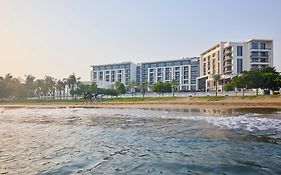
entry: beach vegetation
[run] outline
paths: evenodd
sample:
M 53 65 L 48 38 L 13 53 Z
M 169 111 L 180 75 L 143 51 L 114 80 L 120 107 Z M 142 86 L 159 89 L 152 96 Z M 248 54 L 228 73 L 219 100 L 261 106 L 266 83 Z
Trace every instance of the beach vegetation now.
M 126 92 L 126 88 L 124 84 L 125 83 L 123 83 L 120 81 L 116 81 L 114 85 L 114 89 L 117 91 L 117 95 L 121 94 L 125 94 Z
M 221 79 L 221 75 L 219 74 L 214 74 L 213 77 L 213 79 L 215 83 L 215 94 L 217 97 L 218 91 L 218 83 Z
M 81 78 L 80 77 L 76 77 L 74 73 L 71 75 L 70 74 L 67 80 L 67 84 L 70 90 L 70 94 L 72 95 L 72 98 L 75 98 L 76 93 L 75 90 L 77 87 L 78 84 L 79 86 L 79 82 Z
M 129 92 L 131 93 L 132 97 L 133 97 L 135 93 L 136 83 L 134 80 L 130 81 L 128 84 Z
M 159 95 L 160 97 L 160 95 L 164 96 L 164 93 L 171 93 L 172 91 L 172 84 L 168 82 L 166 82 L 158 81 L 158 82 L 152 85 L 152 90 L 153 92 L 157 92 Z
M 138 86 L 142 94 L 143 98 L 145 98 L 145 94 L 147 90 L 149 84 L 148 81 L 144 81 L 144 79 Z
M 229 85 L 230 86 L 232 86 L 232 88 L 238 88 L 242 89 L 243 95 L 244 97 L 244 91 L 247 89 L 256 89 L 256 95 L 259 95 L 259 89 L 261 89 L 265 91 L 270 91 L 274 92 L 280 89 L 281 85 L 281 75 L 278 73 L 274 67 L 262 67 L 264 68 L 249 70 L 251 71 L 243 71 L 240 75 L 233 77 Z

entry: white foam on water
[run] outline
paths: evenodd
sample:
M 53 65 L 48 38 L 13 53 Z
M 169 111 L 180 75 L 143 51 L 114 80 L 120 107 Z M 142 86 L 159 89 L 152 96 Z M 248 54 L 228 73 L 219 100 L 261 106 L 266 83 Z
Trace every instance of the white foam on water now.
M 280 119 L 268 118 L 264 118 L 256 117 L 259 115 L 254 115 L 244 114 L 246 115 L 234 116 L 196 116 L 188 117 L 184 118 L 184 119 L 205 121 L 210 124 L 217 126 L 221 128 L 240 129 L 245 129 L 249 131 L 260 130 L 265 130 L 274 129 L 278 131 L 281 131 L 281 121 Z
M 200 114 L 192 113 L 188 114 L 186 113 L 182 113 L 162 111 L 149 111 L 145 110 L 123 109 L 124 110 L 116 109 L 97 109 L 93 108 L 89 109 L 83 108 L 68 108 L 46 109 L 34 109 L 21 108 L 17 109 L 1 109 L 0 118 L 5 117 L 18 117 L 22 118 L 27 117 L 62 117 L 62 118 L 69 117 L 76 117 L 91 116 L 95 115 L 100 116 L 108 116 L 128 118 L 131 117 L 142 117 L 154 118 L 156 117 L 166 119 L 179 119 L 201 121 L 205 121 L 210 124 L 217 126 L 221 128 L 240 129 L 245 129 L 249 131 L 259 130 L 263 130 L 276 129 L 277 131 L 281 131 L 281 119 L 269 118 L 261 117 L 260 118 L 261 114 L 254 114 L 252 113 L 235 116 L 208 116 Z

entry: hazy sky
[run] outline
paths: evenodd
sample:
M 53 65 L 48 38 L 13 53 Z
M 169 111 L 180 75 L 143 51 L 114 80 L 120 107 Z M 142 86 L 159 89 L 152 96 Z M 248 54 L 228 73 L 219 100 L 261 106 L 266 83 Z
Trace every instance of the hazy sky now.
M 31 74 L 38 78 L 49 75 L 59 78 L 66 77 L 73 72 L 85 81 L 90 79 L 90 66 L 96 64 L 116 63 L 125 61 L 142 62 L 196 56 L 219 41 L 243 41 L 251 38 L 274 39 L 274 64 L 281 72 L 281 0 L 166 0 L 67 0 L 0 0 L 0 76 L 10 73 L 17 77 Z

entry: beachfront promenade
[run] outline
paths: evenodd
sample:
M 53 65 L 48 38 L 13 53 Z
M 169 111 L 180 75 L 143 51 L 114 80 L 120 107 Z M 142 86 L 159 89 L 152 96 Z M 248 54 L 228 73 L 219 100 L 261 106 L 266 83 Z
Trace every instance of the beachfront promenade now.
M 174 95 L 176 97 L 198 97 L 211 96 L 215 96 L 215 92 L 175 92 Z M 240 92 L 229 91 L 231 92 L 218 92 L 217 96 L 243 96 L 242 92 L 238 91 Z M 252 90 L 254 91 L 246 91 L 244 95 L 247 96 L 254 96 L 256 95 L 256 91 Z M 146 92 L 145 97 L 159 97 L 159 94 L 157 93 L 147 93 Z M 122 98 L 128 98 L 132 97 L 132 95 L 133 94 L 123 94 L 117 97 Z M 172 97 L 173 95 L 173 93 L 164 93 L 163 97 Z M 133 96 L 133 97 L 141 97 L 143 96 L 142 93 L 135 93 Z M 262 95 L 263 93 L 263 91 L 259 91 L 259 95 Z M 104 96 L 104 98 L 111 98 L 111 96 Z M 162 97 L 162 93 L 160 96 Z

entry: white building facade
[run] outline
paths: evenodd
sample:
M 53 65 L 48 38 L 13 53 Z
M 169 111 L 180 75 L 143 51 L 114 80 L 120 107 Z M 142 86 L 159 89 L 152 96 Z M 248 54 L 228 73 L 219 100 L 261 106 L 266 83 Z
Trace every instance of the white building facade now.
M 195 57 L 191 58 L 186 58 L 173 60 L 150 62 L 135 64 L 131 62 L 103 65 L 98 65 L 92 66 L 91 77 L 91 81 L 96 81 L 98 88 L 112 88 L 117 80 L 123 83 L 127 86 L 130 81 L 134 81 L 138 84 L 144 81 L 146 81 L 151 85 L 159 81 L 166 82 L 170 82 L 175 81 L 176 83 L 175 89 L 178 91 L 196 91 L 196 79 L 199 75 L 199 57 Z M 149 87 L 148 90 L 152 90 Z
M 204 52 L 200 56 L 200 77 L 197 78 L 197 90 L 204 91 L 213 91 L 215 87 L 215 83 L 213 80 L 213 75 L 217 74 L 221 74 L 221 80 L 218 87 L 220 91 L 223 91 L 224 84 L 228 82 L 232 77 L 237 75 L 245 70 L 249 70 L 257 68 L 261 68 L 267 66 L 273 67 L 273 40 L 256 39 L 252 39 L 244 42 L 220 42 Z
M 196 89 L 196 79 L 199 75 L 199 57 L 195 57 L 191 58 L 186 58 L 175 60 L 160 61 L 152 62 L 141 63 L 137 65 L 137 83 L 139 83 L 143 81 L 146 81 L 151 85 L 159 81 L 166 82 L 170 82 L 175 81 L 176 85 L 174 90 L 181 91 L 195 91 Z
M 96 82 L 98 87 L 101 88 L 111 88 L 114 86 L 115 82 L 119 81 L 125 84 L 126 86 L 131 81 L 136 81 L 136 66 L 134 63 L 130 62 L 123 62 L 125 63 L 99 65 L 90 66 L 92 67 L 91 76 L 91 81 L 95 81 Z

